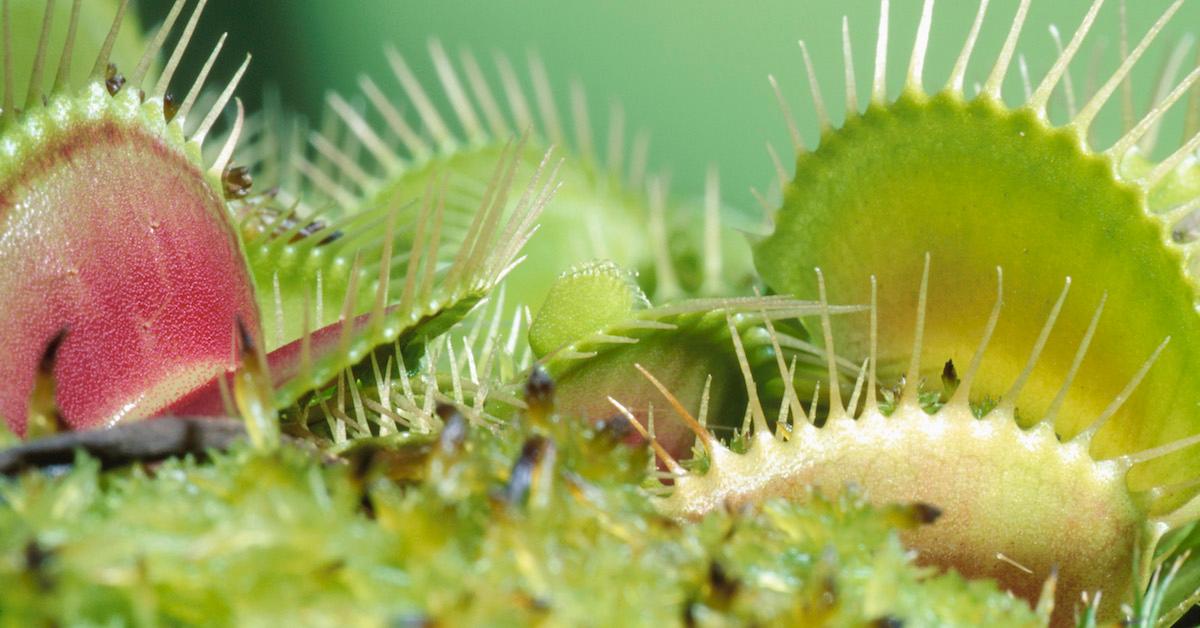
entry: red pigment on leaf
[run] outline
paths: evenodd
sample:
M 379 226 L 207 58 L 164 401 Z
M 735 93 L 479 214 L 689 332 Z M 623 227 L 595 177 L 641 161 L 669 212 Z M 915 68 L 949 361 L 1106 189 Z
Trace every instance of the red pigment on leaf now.
M 222 399 L 218 377 L 214 377 L 178 400 L 170 409 L 171 414 L 178 416 L 227 416 L 230 409 L 225 407 L 226 400 Z M 278 387 L 301 375 L 304 369 L 303 356 L 303 339 L 297 339 L 267 354 L 267 366 L 273 387 Z M 311 359 L 324 358 L 340 348 L 345 327 L 341 321 L 311 332 L 308 340 Z M 367 313 L 352 319 L 351 334 L 359 332 L 369 324 L 371 315 Z M 233 385 L 233 373 L 222 373 L 230 390 Z M 315 387 L 320 382 L 313 382 Z
M 314 364 L 325 360 L 343 349 L 342 342 L 344 337 L 352 339 L 361 337 L 373 322 L 373 313 L 364 313 L 349 319 L 350 326 L 341 321 L 333 323 L 309 333 L 307 339 L 309 364 L 305 363 L 305 338 L 300 338 L 279 347 L 265 356 L 271 384 L 276 391 L 298 378 L 304 377 L 308 387 L 315 388 L 331 383 L 337 373 L 321 378 L 305 371 Z M 233 372 L 226 372 L 196 388 L 180 399 L 169 408 L 171 414 L 177 416 L 227 416 L 232 409 L 226 407 L 227 400 L 222 398 L 219 380 L 222 376 L 231 391 L 233 386 Z M 399 306 L 391 306 L 383 310 L 385 317 L 396 311 Z
M 18 433 L 23 433 L 35 371 L 45 343 L 61 329 L 69 329 L 54 368 L 60 408 L 69 426 L 78 429 L 155 415 L 236 362 L 233 322 L 239 315 L 258 337 L 259 321 L 250 276 L 222 201 L 205 181 L 202 172 L 183 155 L 143 129 L 104 121 L 76 126 L 48 144 L 13 177 L 0 183 L 0 292 L 0 350 L 6 358 L 0 362 L 0 413 Z

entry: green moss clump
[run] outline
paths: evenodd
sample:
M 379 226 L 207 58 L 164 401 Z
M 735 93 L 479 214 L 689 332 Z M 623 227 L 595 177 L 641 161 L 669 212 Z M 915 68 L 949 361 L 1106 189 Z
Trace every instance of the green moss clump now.
M 452 417 L 438 438 L 363 441 L 337 462 L 290 447 L 268 455 L 243 446 L 205 463 L 187 460 L 102 473 L 96 461 L 82 457 L 64 473 L 29 472 L 0 482 L 0 625 L 197 625 L 481 625 L 648 625 L 807 624 L 820 621 L 843 625 L 893 618 L 910 624 L 1035 625 L 1043 623 L 1024 603 L 996 590 L 995 585 L 916 567 L 897 539 L 896 528 L 914 525 L 910 507 L 871 508 L 855 496 L 814 500 L 807 506 L 772 501 L 756 511 L 714 513 L 696 525 L 681 525 L 660 515 L 648 490 L 649 453 L 617 444 L 624 433 L 619 423 L 587 429 L 551 414 L 532 426 L 529 416 L 494 431 Z

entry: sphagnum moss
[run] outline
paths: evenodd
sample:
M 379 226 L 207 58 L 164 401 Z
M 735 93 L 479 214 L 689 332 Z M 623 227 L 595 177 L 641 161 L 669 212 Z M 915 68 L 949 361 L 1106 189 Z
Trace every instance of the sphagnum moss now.
M 526 625 L 719 625 L 735 622 L 786 624 L 849 624 L 890 620 L 924 624 L 1040 625 L 1044 621 L 1021 601 L 999 594 L 993 584 L 931 574 L 915 565 L 894 532 L 922 525 L 931 515 L 927 506 L 898 504 L 874 509 L 853 493 L 828 500 L 816 495 L 806 507 L 776 500 L 755 513 L 717 511 L 694 525 L 681 525 L 661 515 L 638 483 L 645 473 L 648 452 L 620 445 L 621 423 L 590 430 L 551 410 L 547 390 L 538 388 L 530 410 L 495 432 L 446 408 L 444 428 L 433 436 L 361 443 L 335 464 L 294 448 L 265 454 L 242 445 L 203 464 L 188 459 L 103 474 L 85 457 L 62 475 L 31 473 L 0 483 L 0 557 L 1 624 L 15 626 L 55 621 L 73 625 L 125 620 L 210 625 L 349 624 Z
M 131 110 L 115 124 L 180 159 L 209 203 L 179 203 L 163 214 L 171 221 L 213 219 L 222 227 L 195 248 L 231 253 L 198 281 L 170 281 L 172 264 L 127 266 L 163 270 L 166 291 L 183 286 L 245 311 L 207 313 L 219 367 L 184 355 L 181 369 L 209 369 L 216 378 L 180 376 L 165 357 L 101 392 L 151 414 L 164 408 L 242 413 L 252 442 L 205 463 L 186 460 L 101 472 L 85 457 L 59 475 L 31 470 L 0 484 L 0 574 L 5 622 L 334 623 L 589 623 L 1027 625 L 1116 618 L 1120 602 L 1138 623 L 1186 609 L 1190 564 L 1164 571 L 1148 555 L 1160 534 L 1192 522 L 1190 466 L 1171 466 L 1170 455 L 1192 443 L 1187 411 L 1169 405 L 1186 393 L 1192 291 L 1183 216 L 1194 209 L 1193 138 L 1159 164 L 1138 157 L 1134 148 L 1200 75 L 1194 72 L 1103 156 L 1078 139 L 1179 2 L 1064 131 L 1045 122 L 1044 106 L 1101 2 L 1023 109 L 1009 110 L 997 97 L 1030 2 L 1025 0 L 980 98 L 966 103 L 960 89 L 986 1 L 945 93 L 929 97 L 920 88 L 933 2 L 926 2 L 905 93 L 891 104 L 881 88 L 886 54 L 879 57 L 871 107 L 802 155 L 772 236 L 755 246 L 759 272 L 770 289 L 803 297 L 718 298 L 649 305 L 628 290 L 600 309 L 549 300 L 529 332 L 537 356 L 564 385 L 555 411 L 552 380 L 535 367 L 522 396 L 513 394 L 528 315 L 517 317 L 502 342 L 499 304 L 460 337 L 443 334 L 507 278 L 560 174 L 577 169 L 586 183 L 621 177 L 594 168 L 586 112 L 576 107 L 576 151 L 563 166 L 529 145 L 563 136 L 535 64 L 534 82 L 544 127 L 533 141 L 497 142 L 509 128 L 472 59 L 463 59 L 476 110 L 439 45 L 432 48 L 439 76 L 467 141 L 455 138 L 396 54 L 391 65 L 438 147 L 434 152 L 368 80 L 363 89 L 387 126 L 372 125 L 337 97 L 330 104 L 354 139 L 348 149 L 324 134 L 310 138 L 319 158 L 296 160 L 306 185 L 249 196 L 247 171 L 230 167 L 243 125 L 241 111 L 206 174 L 198 144 L 217 120 L 214 112 L 188 135 L 182 125 L 191 97 L 178 107 L 166 94 L 177 55 L 154 86 L 140 83 L 185 2 L 179 1 L 126 84 L 100 60 L 82 100 L 56 90 L 45 110 L 4 108 L 12 177 L 51 170 L 68 193 L 89 164 L 44 158 L 43 117 L 72 133 L 90 103 Z M 615 213 L 559 218 L 559 230 L 588 232 L 600 252 L 646 220 L 648 237 L 629 263 L 654 269 L 645 286 L 658 301 L 690 293 L 737 295 L 717 256 L 723 250 L 710 194 L 699 258 L 672 250 L 663 186 L 651 187 L 649 201 L 584 185 L 573 193 Z M 6 412 L 17 427 L 27 415 L 89 424 L 113 414 L 73 410 L 70 353 L 43 352 L 47 334 L 24 333 L 23 319 L 10 326 L 34 369 Z M 1040 242 L 1062 237 L 1046 221 L 1066 221 L 1083 240 L 1098 230 L 1111 241 L 1073 259 L 1047 244 L 1031 254 L 974 224 L 1004 231 L 1013 215 L 1031 218 L 1019 232 Z M 1109 306 L 1130 296 L 1129 267 L 1156 271 L 1137 285 L 1143 313 L 1122 302 L 1130 342 L 1115 344 L 1098 308 L 1067 301 L 1061 278 Z M 940 298 L 968 309 L 980 265 L 1002 268 L 1006 282 L 988 315 L 938 320 Z M 188 310 L 137 294 L 127 300 L 144 328 L 142 350 L 176 346 L 155 322 Z M 960 382 L 949 365 L 941 371 L 956 391 L 942 397 L 920 381 L 961 344 L 975 353 Z M 828 401 L 802 406 L 797 391 L 813 387 L 802 360 L 826 362 Z M 904 214 L 900 230 L 841 228 L 857 210 L 859 227 L 895 205 Z M 100 256 L 96 247 L 48 246 L 47 257 L 68 267 Z M 826 303 L 826 279 L 835 297 L 871 305 L 870 326 Z M 76 279 L 82 287 L 126 285 L 120 265 Z M 515 123 L 530 119 L 523 94 L 500 64 Z M 996 579 L 1026 600 L 999 593 L 995 583 L 914 566 L 922 562 Z M 130 251 L 163 251 L 154 219 L 149 234 L 129 238 Z M 645 450 L 618 445 L 635 431 L 650 442 L 664 471 L 654 471 Z M 147 191 L 124 203 L 135 216 L 151 215 L 159 194 Z M 94 342 L 56 311 L 59 342 Z M 904 159 L 941 158 L 936 177 L 920 179 Z M 142 178 L 116 188 L 143 190 L 167 160 L 136 169 Z M 930 260 L 960 267 L 955 283 L 930 277 Z M 842 403 L 842 377 L 864 359 L 848 407 Z M 744 425 L 726 447 L 703 426 Z M 327 214 L 304 213 L 315 192 L 338 208 Z M 555 264 L 553 238 L 533 239 L 545 264 Z M 545 279 L 526 279 L 511 291 L 545 295 Z M 820 314 L 817 334 L 786 319 Z M 578 274 L 562 278 L 561 293 L 588 288 Z M 1047 342 L 1055 327 L 1071 329 L 1078 342 Z M 946 218 L 946 205 L 966 202 L 979 211 Z M 50 201 L 42 218 L 79 217 Z M 380 132 L 399 136 L 407 154 L 395 154 Z M 22 297 L 29 277 L 4 269 Z M 951 230 L 936 243 L 922 219 Z M 680 462 L 694 433 L 701 455 Z M 283 440 L 275 429 L 278 410 L 290 417 Z M 370 151 L 369 170 L 348 155 Z M 899 309 L 906 289 L 919 306 Z M 91 307 L 97 321 L 121 316 Z M 1084 389 L 1086 400 L 1053 394 Z M 144 378 L 169 365 L 158 383 Z M 1108 366 L 1089 367 L 1099 351 Z

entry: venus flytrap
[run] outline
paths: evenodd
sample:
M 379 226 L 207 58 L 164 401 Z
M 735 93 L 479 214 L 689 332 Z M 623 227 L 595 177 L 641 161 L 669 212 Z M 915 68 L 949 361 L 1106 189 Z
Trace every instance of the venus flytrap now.
M 436 38 L 428 46 L 438 77 L 436 84 L 422 84 L 398 51 L 385 50 L 392 77 L 360 77 L 358 98 L 368 103 L 363 111 L 351 105 L 347 95 L 329 94 L 324 120 L 313 131 L 301 127 L 287 136 L 279 129 L 265 130 L 250 150 L 265 155 L 263 168 L 279 175 L 279 202 L 305 218 L 316 209 L 331 205 L 336 216 L 370 211 L 394 198 L 416 199 L 431 180 L 446 175 L 448 183 L 443 232 L 449 238 L 465 231 L 474 199 L 485 186 L 506 141 L 513 133 L 530 133 L 530 140 L 518 158 L 518 183 L 535 171 L 545 150 L 552 145 L 563 158 L 556 171 L 561 187 L 539 222 L 539 232 L 524 249 L 527 262 L 513 269 L 508 285 L 509 298 L 537 309 L 554 277 L 571 266 L 605 258 L 635 271 L 638 283 L 658 302 L 688 296 L 715 296 L 748 292 L 752 274 L 747 246 L 738 233 L 722 228 L 721 190 L 715 169 L 710 172 L 703 199 L 687 205 L 669 197 L 667 177 L 647 171 L 648 136 L 641 132 L 629 145 L 623 111 L 618 104 L 610 109 L 607 138 L 596 139 L 583 87 L 572 82 L 568 115 L 561 111 L 539 57 L 530 55 L 527 70 L 529 90 L 511 59 L 499 54 L 492 61 L 500 77 L 500 91 L 493 88 L 474 53 L 464 48 L 457 64 Z M 257 276 L 265 283 L 276 261 L 251 258 Z M 418 207 L 401 208 L 400 223 L 416 221 Z M 416 112 L 416 124 L 401 114 L 406 107 Z M 444 117 L 436 103 L 445 102 L 453 115 Z
M 105 434 L 144 440 L 136 426 L 34 441 L 0 455 L 13 479 L 0 481 L 0 606 L 24 621 L 100 622 L 132 617 L 169 623 L 245 622 L 356 617 L 368 622 L 553 623 L 1066 625 L 1127 618 L 1141 624 L 1179 616 L 1192 602 L 1198 563 L 1186 559 L 1197 517 L 1193 354 L 1198 350 L 1192 214 L 1197 208 L 1196 127 L 1159 161 L 1161 117 L 1196 91 L 1200 70 L 1159 88 L 1151 109 L 1106 150 L 1092 146 L 1090 128 L 1181 2 L 1176 3 L 1062 126 L 1045 114 L 1103 3 L 1095 0 L 1049 71 L 1014 108 L 1000 98 L 1030 1 L 1024 0 L 978 95 L 963 94 L 976 37 L 991 21 L 984 1 L 944 90 L 925 93 L 923 63 L 935 7 L 925 0 L 904 91 L 893 101 L 886 94 L 888 15 L 884 1 L 870 105 L 859 112 L 848 55 L 848 121 L 832 125 L 813 74 L 822 53 L 801 48 L 823 137 L 810 151 L 789 116 L 798 169 L 791 181 L 777 159 L 784 196 L 769 235 L 753 243 L 757 278 L 746 263 L 740 235 L 720 227 L 720 188 L 712 175 L 699 214 L 668 198 L 665 179 L 647 175 L 641 142 L 628 155 L 619 112 L 600 160 L 581 89 L 572 89 L 570 139 L 538 60 L 530 60 L 531 98 L 507 59 L 497 58 L 503 99 L 469 51 L 455 64 L 437 41 L 429 46 L 439 84 L 423 85 L 394 50 L 386 53 L 402 98 L 372 78 L 359 81 L 367 109 L 331 95 L 328 126 L 287 136 L 269 117 L 247 116 L 233 94 L 245 66 L 198 109 L 214 53 L 182 99 L 167 91 L 202 7 L 178 1 L 136 65 L 110 70 L 103 52 L 86 82 L 38 97 L 38 71 L 22 111 L 5 89 L 0 166 L 0 282 L 9 281 L 7 336 L 17 385 L 0 391 L 0 411 L 19 432 L 29 416 L 63 416 L 74 428 L 162 414 L 239 415 L 251 442 L 209 462 L 152 460 L 230 447 L 237 425 L 170 419 L 159 432 L 183 444 L 116 459 L 97 445 Z M 57 479 L 26 467 L 68 462 L 75 446 L 94 453 Z M 161 77 L 148 78 L 163 40 L 187 17 Z M 48 339 L 64 330 L 62 352 L 36 375 Z M 298 607 L 273 594 L 279 577 L 304 594 Z M 230 102 L 237 114 L 222 135 L 213 130 Z
M 755 245 L 756 266 L 766 284 L 777 292 L 824 299 L 827 291 L 851 302 L 872 302 L 870 322 L 833 324 L 823 315 L 820 328 L 826 351 L 868 363 L 866 402 L 860 415 L 843 404 L 833 363 L 827 377 L 829 399 L 823 427 L 801 423 L 784 439 L 770 434 L 759 421 L 747 452 L 733 455 L 703 430 L 696 431 L 707 452 L 707 473 L 678 479 L 664 508 L 678 516 L 696 516 L 714 507 L 802 491 L 805 486 L 861 485 L 874 500 L 917 499 L 937 504 L 946 515 L 908 540 L 925 562 L 995 579 L 1032 601 L 1041 593 L 1041 580 L 1056 572 L 1059 594 L 1071 601 L 1086 591 L 1104 591 L 1098 617 L 1115 618 L 1121 602 L 1146 585 L 1151 572 L 1130 570 L 1135 547 L 1150 552 L 1161 534 L 1195 522 L 1193 445 L 1198 442 L 1191 363 L 1198 344 L 1191 246 L 1178 227 L 1196 208 L 1194 158 L 1200 135 L 1189 135 L 1159 163 L 1139 154 L 1139 143 L 1169 109 L 1194 87 L 1200 71 L 1190 73 L 1105 151 L 1087 140 L 1094 119 L 1180 5 L 1175 1 L 1065 126 L 1054 126 L 1046 116 L 1047 103 L 1086 36 L 1104 0 L 1095 0 L 1057 61 L 1019 107 L 1009 108 L 1000 96 L 1030 2 L 1021 2 L 1004 45 L 975 98 L 963 95 L 964 77 L 989 4 L 984 1 L 944 89 L 931 95 L 924 91 L 923 67 L 935 3 L 925 0 L 902 93 L 892 102 L 885 91 L 889 3 L 882 2 L 873 90 L 866 111 L 859 112 L 847 55 L 848 120 L 836 129 L 829 121 L 806 47 L 800 44 L 822 133 L 820 145 L 808 151 L 788 117 L 798 161 L 770 235 Z M 970 365 L 956 391 L 930 414 L 918 402 L 918 391 L 948 364 Z M 900 382 L 892 411 L 885 417 L 876 403 L 876 382 Z M 994 297 L 983 278 L 999 266 L 1004 278 Z M 1053 623 L 1068 624 L 1072 609 L 1060 604 Z M 981 410 L 970 405 L 998 399 Z
M 4 342 L 14 357 L 4 367 L 12 384 L 2 394 L 3 413 L 22 431 L 37 358 L 47 338 L 61 329 L 70 330 L 55 365 L 59 403 L 67 423 L 75 427 L 106 425 L 167 413 L 212 416 L 233 411 L 228 392 L 239 357 L 235 347 L 235 326 L 242 326 L 247 347 L 272 343 L 260 366 L 274 389 L 270 402 L 249 395 L 265 404 L 255 416 L 285 408 L 363 358 L 378 345 L 398 342 L 414 362 L 427 337 L 436 337 L 470 310 L 511 268 L 541 209 L 554 193 L 554 174 L 544 167 L 525 187 L 514 182 L 515 162 L 525 142 L 512 143 L 499 152 L 490 186 L 503 191 L 483 196 L 478 210 L 457 213 L 468 221 L 464 233 L 437 234 L 446 195 L 445 186 L 426 186 L 418 222 L 397 224 L 396 214 L 408 199 L 388 198 L 386 204 L 330 222 L 331 228 L 302 238 L 288 228 L 243 247 L 229 202 L 245 198 L 250 179 L 232 160 L 244 125 L 243 107 L 232 95 L 247 66 L 244 62 L 197 125 L 188 121 L 224 39 L 181 99 L 167 92 L 205 2 L 194 6 L 161 76 L 151 81 L 148 71 L 187 3 L 179 0 L 127 77 L 109 67 L 109 52 L 123 22 L 126 5 L 121 4 L 89 80 L 78 88 L 60 82 L 71 75 L 73 40 L 67 39 L 55 90 L 41 98 L 46 36 L 35 55 L 28 108 L 17 111 L 9 78 L 3 118 L 7 157 L 0 170 L 8 182 L 2 228 L 8 317 L 13 318 Z M 202 150 L 223 108 L 234 101 L 238 115 L 209 162 Z M 254 271 L 264 260 L 274 268 L 265 278 Z M 508 204 L 510 186 L 524 192 L 519 201 Z M 69 31 L 74 32 L 80 11 L 74 10 Z M 300 296 L 282 303 L 280 293 Z

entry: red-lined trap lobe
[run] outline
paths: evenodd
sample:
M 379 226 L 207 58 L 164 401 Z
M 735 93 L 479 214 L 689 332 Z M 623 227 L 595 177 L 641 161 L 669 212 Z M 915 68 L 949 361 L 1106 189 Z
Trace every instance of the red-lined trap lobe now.
M 39 150 L 35 160 L 0 183 L 0 267 L 7 269 L 0 277 L 0 320 L 7 332 L 0 335 L 0 349 L 8 358 L 0 363 L 0 380 L 8 383 L 0 392 L 0 412 L 18 432 L 24 429 L 27 399 L 43 346 L 60 328 L 70 329 L 55 366 L 61 408 L 67 423 L 76 428 L 154 414 L 234 363 L 233 336 L 236 316 L 259 328 L 250 280 L 224 207 L 197 166 L 160 139 L 135 126 L 106 120 L 76 125 Z
M 117 85 L 109 56 L 125 16 L 128 2 L 121 2 L 86 85 L 67 86 L 80 5 L 75 2 L 52 90 L 43 73 L 51 10 L 33 61 L 28 98 L 22 111 L 14 107 L 12 82 L 6 80 L 0 129 L 0 301 L 0 382 L 0 414 L 17 433 L 25 433 L 37 365 L 50 338 L 67 330 L 53 368 L 57 402 L 66 425 L 77 429 L 167 413 L 183 396 L 235 365 L 234 329 L 239 318 L 259 337 L 259 319 L 250 275 L 221 192 L 219 178 L 229 162 L 243 123 L 242 107 L 216 162 L 209 164 L 199 157 L 202 142 L 229 101 L 247 65 L 243 63 L 194 131 L 184 132 L 184 124 L 208 75 L 208 66 L 196 78 L 168 124 L 164 117 L 163 98 L 205 4 L 197 2 L 158 80 L 147 80 L 153 61 L 187 1 L 176 0 L 160 31 L 150 39 L 138 64 L 126 69 L 128 80 Z M 12 30 L 5 2 L 4 23 L 5 51 Z

